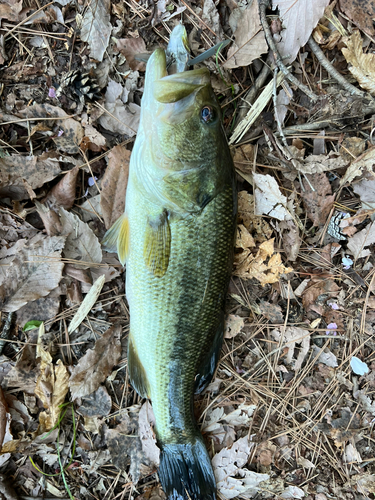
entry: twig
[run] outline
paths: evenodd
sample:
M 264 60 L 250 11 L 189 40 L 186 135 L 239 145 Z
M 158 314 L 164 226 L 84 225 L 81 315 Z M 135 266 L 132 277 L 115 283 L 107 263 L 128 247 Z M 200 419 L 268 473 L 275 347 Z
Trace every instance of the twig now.
M 270 63 L 270 57 L 268 57 L 266 62 L 255 80 L 254 84 L 251 88 L 245 95 L 242 99 L 243 103 L 239 108 L 239 110 L 236 122 L 236 126 L 244 119 L 247 113 L 250 109 L 250 105 L 254 103 L 258 92 L 263 86 L 267 78 L 271 71 L 268 63 Z
M 319 46 L 315 41 L 312 36 L 309 37 L 308 44 L 318 61 L 335 80 L 347 91 L 352 95 L 357 95 L 363 97 L 365 96 L 365 93 L 358 89 L 347 81 L 333 66 L 325 56 L 323 52 Z
M 258 0 L 259 5 L 260 19 L 263 29 L 265 34 L 266 40 L 270 48 L 273 53 L 276 63 L 279 68 L 290 82 L 295 85 L 308 96 L 311 100 L 315 101 L 318 100 L 318 96 L 310 90 L 307 86 L 300 82 L 299 82 L 297 78 L 293 76 L 284 64 L 280 55 L 277 49 L 266 18 L 266 9 L 268 6 L 270 0 Z

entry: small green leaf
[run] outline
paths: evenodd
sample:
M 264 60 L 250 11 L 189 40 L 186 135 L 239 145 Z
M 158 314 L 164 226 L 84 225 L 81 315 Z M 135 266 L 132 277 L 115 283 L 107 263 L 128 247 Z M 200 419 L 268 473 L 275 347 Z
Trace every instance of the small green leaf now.
M 39 327 L 43 322 L 38 320 L 31 320 L 24 325 L 23 330 L 25 332 Z

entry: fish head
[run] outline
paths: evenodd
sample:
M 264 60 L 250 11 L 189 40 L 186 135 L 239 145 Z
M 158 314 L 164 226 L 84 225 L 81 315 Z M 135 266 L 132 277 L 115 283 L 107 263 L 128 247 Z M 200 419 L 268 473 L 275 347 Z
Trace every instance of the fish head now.
M 172 160 L 179 160 L 186 165 L 190 161 L 198 161 L 208 155 L 212 158 L 216 155 L 218 142 L 223 139 L 221 131 L 221 117 L 220 108 L 210 82 L 210 75 L 207 67 L 195 70 L 182 72 L 167 76 L 155 81 L 153 87 L 153 94 L 158 107 L 154 118 L 158 141 L 156 146 L 160 148 L 163 155 Z

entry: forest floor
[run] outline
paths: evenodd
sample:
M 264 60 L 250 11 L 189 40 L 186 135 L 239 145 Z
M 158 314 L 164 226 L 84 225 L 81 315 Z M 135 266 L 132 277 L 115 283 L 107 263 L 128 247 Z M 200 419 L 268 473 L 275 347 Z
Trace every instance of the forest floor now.
M 202 395 L 195 397 L 195 413 L 213 461 L 220 499 L 238 498 L 374 499 L 375 491 L 375 180 L 375 28 L 375 1 L 351 0 L 274 0 L 272 11 L 264 0 L 160 0 L 156 3 L 146 0 L 57 0 L 0 0 L 0 446 L 0 497 L 7 500 L 19 498 L 134 499 L 156 500 L 164 497 L 157 475 L 158 456 L 151 403 L 140 399 L 129 383 L 126 353 L 129 319 L 123 269 L 115 254 L 104 252 L 100 243 L 105 232 L 123 212 L 130 156 L 138 128 L 146 65 L 134 57 L 167 45 L 171 29 L 182 20 L 186 29 L 193 58 L 227 38 L 232 43 L 199 64 L 209 67 L 235 164 L 238 186 L 239 213 L 234 269 L 228 293 L 224 346 L 215 378 Z

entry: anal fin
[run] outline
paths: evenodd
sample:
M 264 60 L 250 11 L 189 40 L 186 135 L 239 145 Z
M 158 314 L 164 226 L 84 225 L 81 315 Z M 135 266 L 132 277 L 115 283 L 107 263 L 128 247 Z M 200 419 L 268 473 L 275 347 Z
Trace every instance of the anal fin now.
M 125 212 L 112 226 L 105 234 L 102 243 L 103 250 L 114 253 L 117 252 L 120 261 L 123 266 L 125 263 L 129 245 L 129 224 L 128 219 Z
M 145 235 L 144 250 L 144 257 L 147 266 L 154 275 L 161 278 L 166 273 L 169 263 L 171 243 L 171 232 L 168 219 L 168 215 L 165 210 L 163 213 L 156 217 L 148 219 Z
M 128 370 L 131 384 L 139 395 L 143 398 L 149 398 L 149 386 L 147 378 L 144 367 L 140 361 L 130 333 L 129 337 L 128 348 Z
M 195 380 L 194 390 L 195 394 L 200 394 L 207 386 L 211 381 L 215 371 L 217 364 L 219 360 L 222 346 L 224 330 L 224 315 L 222 312 L 222 317 L 217 329 L 216 333 L 210 348 L 206 355 L 204 357 L 198 370 Z

